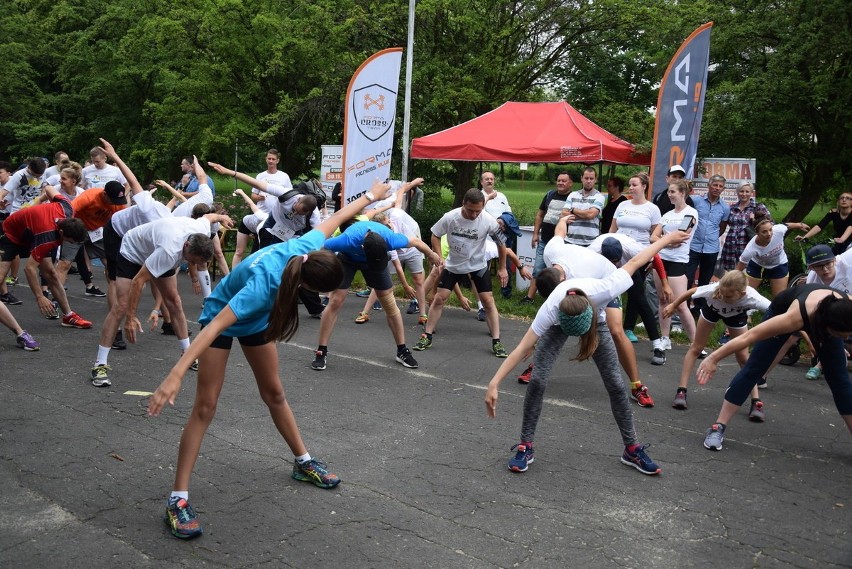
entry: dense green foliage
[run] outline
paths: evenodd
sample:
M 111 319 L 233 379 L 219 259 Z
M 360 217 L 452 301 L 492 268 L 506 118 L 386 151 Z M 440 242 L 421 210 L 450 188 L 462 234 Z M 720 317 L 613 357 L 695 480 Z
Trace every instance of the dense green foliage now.
M 262 168 L 262 150 L 273 145 L 285 153 L 280 167 L 295 177 L 318 169 L 318 146 L 342 141 L 344 90 L 354 70 L 369 55 L 386 47 L 406 45 L 408 3 L 398 1 L 328 0 L 189 0 L 180 4 L 158 0 L 9 0 L 0 23 L 0 61 L 4 62 L 4 80 L 0 85 L 0 157 L 17 162 L 29 154 L 48 155 L 62 147 L 79 160 L 101 135 L 113 142 L 143 179 L 175 174 L 179 156 L 191 153 L 230 164 L 237 140 L 247 171 Z M 711 69 L 700 152 L 704 156 L 756 157 L 760 194 L 801 198 L 790 215 L 801 219 L 821 197 L 847 185 L 850 174 L 852 5 L 842 0 L 627 1 L 565 2 L 554 0 L 420 0 L 416 12 L 411 134 L 415 137 L 444 129 L 489 111 L 505 101 L 565 99 L 613 133 L 646 149 L 651 147 L 658 84 L 668 62 L 684 38 L 699 25 L 712 19 Z M 409 172 L 455 190 L 456 199 L 473 182 L 475 165 L 418 161 Z

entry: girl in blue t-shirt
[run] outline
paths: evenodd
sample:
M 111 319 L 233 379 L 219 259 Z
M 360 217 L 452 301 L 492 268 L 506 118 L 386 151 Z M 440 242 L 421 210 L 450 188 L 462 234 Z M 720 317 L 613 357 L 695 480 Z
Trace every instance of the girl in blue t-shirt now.
M 206 301 L 200 320 L 204 327 L 148 401 L 148 414 L 154 416 L 159 415 L 166 403 L 173 405 L 185 374 L 197 357 L 199 361 L 195 403 L 181 438 L 174 487 L 167 504 L 165 520 L 176 537 L 185 539 L 201 535 L 202 528 L 188 500 L 189 481 L 206 431 L 215 413 L 233 340 L 237 338 L 253 372 L 263 401 L 268 407 L 275 425 L 295 456 L 292 477 L 297 480 L 310 482 L 321 488 L 334 488 L 340 481 L 337 476 L 327 471 L 324 464 L 311 456 L 302 440 L 294 415 L 288 404 L 278 372 L 277 341 L 289 341 L 298 329 L 298 292 L 300 287 L 319 292 L 334 291 L 343 278 L 343 267 L 333 253 L 322 249 L 324 242 L 340 225 L 374 201 L 384 198 L 391 186 L 377 181 L 370 190 L 302 237 L 268 247 L 248 257 L 223 279 Z M 236 172 L 226 170 L 225 175 L 235 176 Z

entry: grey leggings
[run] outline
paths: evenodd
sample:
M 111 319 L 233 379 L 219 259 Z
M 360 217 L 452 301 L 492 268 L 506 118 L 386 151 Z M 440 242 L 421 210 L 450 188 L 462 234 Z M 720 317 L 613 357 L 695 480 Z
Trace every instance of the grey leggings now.
M 534 365 L 530 382 L 525 393 L 521 441 L 531 444 L 534 440 L 535 431 L 542 409 L 545 390 L 554 363 L 568 337 L 564 334 L 558 326 L 553 326 L 538 339 L 533 359 Z M 598 322 L 598 347 L 594 353 L 593 358 L 605 387 L 608 391 L 613 415 L 621 433 L 624 445 L 637 444 L 637 439 L 627 392 L 620 370 L 615 346 L 608 328 L 604 322 Z

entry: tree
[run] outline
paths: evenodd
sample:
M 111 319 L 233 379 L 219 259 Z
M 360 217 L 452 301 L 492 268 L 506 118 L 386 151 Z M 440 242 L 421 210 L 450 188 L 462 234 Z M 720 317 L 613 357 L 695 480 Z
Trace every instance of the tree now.
M 761 1 L 724 2 L 716 15 L 710 51 L 716 67 L 711 71 L 702 140 L 702 151 L 719 155 L 751 155 L 757 157 L 759 170 L 758 187 L 765 191 L 792 173 L 799 179 L 799 199 L 784 220 L 802 220 L 824 194 L 848 184 L 852 170 L 852 76 L 852 5 L 842 0 L 811 2 L 801 0 Z

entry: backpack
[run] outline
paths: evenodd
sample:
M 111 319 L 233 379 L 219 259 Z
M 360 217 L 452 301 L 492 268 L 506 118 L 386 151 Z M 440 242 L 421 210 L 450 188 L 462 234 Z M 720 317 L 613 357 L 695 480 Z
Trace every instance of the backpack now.
M 324 209 L 328 197 L 318 179 L 311 179 L 306 182 L 299 182 L 290 190 L 286 192 L 277 199 L 282 203 L 297 195 L 309 195 L 315 197 L 318 209 Z

